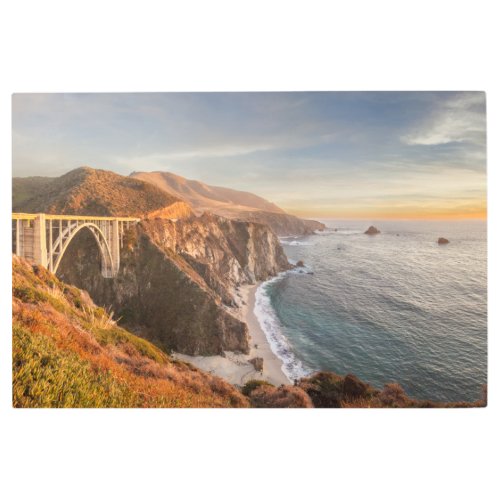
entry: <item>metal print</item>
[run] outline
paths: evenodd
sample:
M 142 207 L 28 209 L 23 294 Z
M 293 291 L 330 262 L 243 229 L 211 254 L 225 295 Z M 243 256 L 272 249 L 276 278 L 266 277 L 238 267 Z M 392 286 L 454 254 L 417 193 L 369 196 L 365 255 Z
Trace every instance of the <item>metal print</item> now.
M 13 190 L 12 194 L 13 324 L 13 405 L 17 407 L 168 407 L 355 408 L 474 407 L 486 405 L 487 337 L 486 213 L 486 98 L 483 92 L 280 92 L 266 93 L 14 94 L 13 99 Z

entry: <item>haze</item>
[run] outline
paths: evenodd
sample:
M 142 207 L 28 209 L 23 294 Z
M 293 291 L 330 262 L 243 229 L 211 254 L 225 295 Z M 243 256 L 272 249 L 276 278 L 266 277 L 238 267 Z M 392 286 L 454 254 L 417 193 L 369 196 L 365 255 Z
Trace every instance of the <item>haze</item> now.
M 486 214 L 486 135 L 485 94 L 481 92 L 286 92 L 282 93 L 155 93 L 121 94 L 14 94 L 13 99 L 13 176 L 57 176 L 82 165 L 111 170 L 126 176 L 133 171 L 167 171 L 211 184 L 249 191 L 264 197 L 291 213 L 302 217 L 365 218 L 484 218 Z

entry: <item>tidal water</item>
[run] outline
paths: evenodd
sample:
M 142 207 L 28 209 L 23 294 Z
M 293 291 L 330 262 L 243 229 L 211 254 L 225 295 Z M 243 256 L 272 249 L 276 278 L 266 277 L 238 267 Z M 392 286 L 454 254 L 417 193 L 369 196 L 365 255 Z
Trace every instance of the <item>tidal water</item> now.
M 292 380 L 318 370 L 327 370 L 342 374 L 351 373 L 379 388 L 388 382 L 399 382 L 410 396 L 441 401 L 473 401 L 479 398 L 487 376 L 487 256 L 486 223 L 482 221 L 387 221 L 374 223 L 382 233 L 372 237 L 363 234 L 371 222 L 324 220 L 329 229 L 321 233 L 305 237 L 281 239 L 290 262 L 304 261 L 306 268 L 285 273 L 261 285 L 257 292 L 255 311 L 275 353 L 284 361 L 283 370 Z M 438 245 L 437 240 L 441 235 L 451 241 L 446 245 Z

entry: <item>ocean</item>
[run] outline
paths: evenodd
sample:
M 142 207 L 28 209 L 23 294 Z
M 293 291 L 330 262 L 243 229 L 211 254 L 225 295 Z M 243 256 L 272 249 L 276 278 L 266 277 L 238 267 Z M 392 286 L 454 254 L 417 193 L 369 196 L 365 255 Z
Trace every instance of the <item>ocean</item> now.
M 473 401 L 480 398 L 482 385 L 487 382 L 487 246 L 486 221 L 382 221 L 374 224 L 382 233 L 370 237 L 363 233 L 373 222 L 323 220 L 329 229 L 311 236 L 283 238 L 282 243 L 290 262 L 304 261 L 306 267 L 286 272 L 262 284 L 257 291 L 255 312 L 273 350 L 283 361 L 283 371 L 292 380 L 319 370 L 333 371 L 343 375 L 351 373 L 378 388 L 389 382 L 398 382 L 411 397 L 441 401 Z M 448 245 L 437 245 L 438 236 L 451 240 Z

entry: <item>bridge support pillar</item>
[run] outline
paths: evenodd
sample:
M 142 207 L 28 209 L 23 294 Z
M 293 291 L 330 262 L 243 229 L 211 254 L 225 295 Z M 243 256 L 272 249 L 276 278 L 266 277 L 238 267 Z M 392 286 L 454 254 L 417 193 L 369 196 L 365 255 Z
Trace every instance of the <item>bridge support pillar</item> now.
M 47 249 L 46 238 L 46 223 L 45 214 L 38 214 L 34 220 L 33 247 L 33 257 L 34 263 L 42 266 L 46 268 L 48 267 Z
M 117 276 L 120 266 L 120 235 L 119 220 L 111 220 L 110 243 L 110 249 L 112 260 L 113 272 L 113 276 Z

